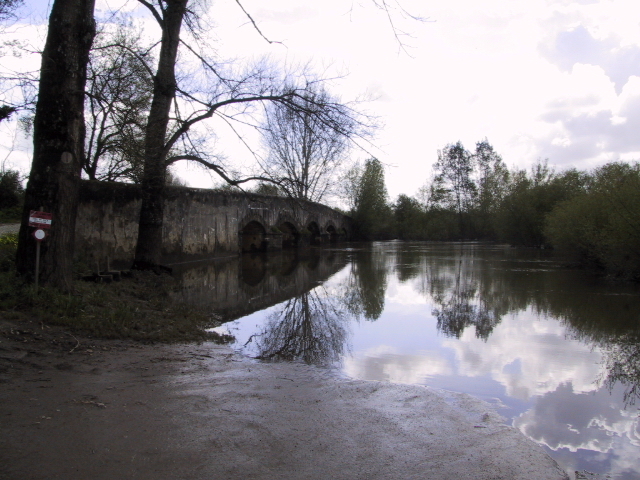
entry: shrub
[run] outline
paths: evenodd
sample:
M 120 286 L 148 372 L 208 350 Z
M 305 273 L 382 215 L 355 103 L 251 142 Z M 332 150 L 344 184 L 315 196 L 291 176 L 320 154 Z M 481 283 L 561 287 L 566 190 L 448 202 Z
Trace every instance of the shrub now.
M 545 229 L 546 234 L 554 246 L 574 253 L 581 262 L 595 264 L 616 275 L 640 280 L 640 163 L 630 164 L 616 162 L 597 169 L 594 173 L 586 193 L 561 203 L 548 216 Z

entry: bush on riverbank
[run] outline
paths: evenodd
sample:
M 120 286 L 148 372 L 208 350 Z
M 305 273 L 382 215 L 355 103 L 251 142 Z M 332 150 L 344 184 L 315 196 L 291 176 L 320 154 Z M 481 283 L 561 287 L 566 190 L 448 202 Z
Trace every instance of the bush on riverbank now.
M 559 204 L 547 217 L 545 233 L 553 245 L 573 254 L 582 263 L 597 266 L 612 274 L 634 280 L 640 280 L 640 164 L 611 163 L 596 170 L 592 176 L 586 192 Z
M 369 223 L 385 223 L 385 233 L 401 240 L 454 241 L 490 241 L 537 248 L 557 248 L 571 255 L 580 264 L 590 268 L 596 267 L 605 274 L 640 282 L 640 162 L 614 162 L 589 172 L 572 169 L 557 173 L 544 161 L 538 161 L 529 171 L 518 169 L 509 171 L 487 141 L 478 143 L 476 153 L 467 152 L 459 142 L 440 152 L 433 179 L 421 189 L 417 198 L 401 195 L 392 206 L 393 220 L 390 229 L 379 206 Z M 373 235 L 370 239 L 383 239 L 382 235 Z M 357 231 L 359 218 L 354 216 Z

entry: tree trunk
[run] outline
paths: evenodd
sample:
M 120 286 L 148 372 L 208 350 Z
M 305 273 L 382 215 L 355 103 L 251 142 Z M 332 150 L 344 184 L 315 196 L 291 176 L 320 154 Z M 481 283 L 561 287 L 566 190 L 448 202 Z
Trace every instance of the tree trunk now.
M 175 66 L 180 39 L 180 31 L 188 0 L 169 0 L 164 11 L 162 28 L 163 32 L 158 67 L 154 82 L 153 98 L 145 134 L 145 155 L 143 175 L 141 183 L 142 201 L 135 257 L 133 267 L 142 269 L 155 268 L 160 265 L 162 249 L 162 236 L 164 209 L 164 197 L 167 150 L 165 146 L 167 128 L 171 106 L 176 91 Z
M 30 176 L 27 185 L 16 261 L 18 273 L 32 279 L 35 271 L 36 242 L 31 233 L 35 230 L 27 225 L 30 210 L 42 210 L 53 213 L 52 225 L 41 247 L 40 282 L 65 290 L 71 289 L 75 223 L 78 200 L 78 188 L 84 149 L 84 94 L 89 53 L 95 33 L 95 23 L 93 17 L 95 0 L 54 0 L 50 17 L 47 38 L 42 58 L 39 92 L 34 123 L 34 152 Z

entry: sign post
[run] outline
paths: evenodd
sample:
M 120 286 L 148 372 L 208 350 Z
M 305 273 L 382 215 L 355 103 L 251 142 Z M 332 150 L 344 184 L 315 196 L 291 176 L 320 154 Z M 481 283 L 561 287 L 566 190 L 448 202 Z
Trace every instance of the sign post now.
M 52 220 L 52 213 L 32 210 L 29 216 L 29 226 L 37 228 L 32 234 L 36 240 L 36 254 L 35 277 L 35 282 L 36 290 L 37 292 L 39 281 L 40 253 L 41 243 L 46 237 L 46 233 L 45 229 L 51 228 Z

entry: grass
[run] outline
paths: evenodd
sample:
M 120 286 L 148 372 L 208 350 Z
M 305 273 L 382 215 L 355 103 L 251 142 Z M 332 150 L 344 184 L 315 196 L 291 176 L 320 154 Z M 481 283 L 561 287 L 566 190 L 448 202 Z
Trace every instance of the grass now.
M 9 271 L 13 268 L 18 240 L 18 236 L 16 232 L 11 234 L 0 235 L 0 272 L 4 272 Z
M 131 277 L 107 284 L 101 284 L 76 280 L 73 294 L 64 294 L 50 288 L 40 288 L 37 292 L 33 285 L 26 284 L 14 274 L 13 263 L 16 242 L 11 235 L 0 235 L 0 316 L 11 320 L 34 319 L 49 325 L 56 325 L 85 336 L 110 339 L 130 339 L 145 342 L 171 342 L 206 341 L 226 342 L 232 339 L 206 330 L 222 323 L 215 315 L 174 300 L 179 287 L 173 278 L 167 274 L 160 275 L 150 272 L 133 272 Z

